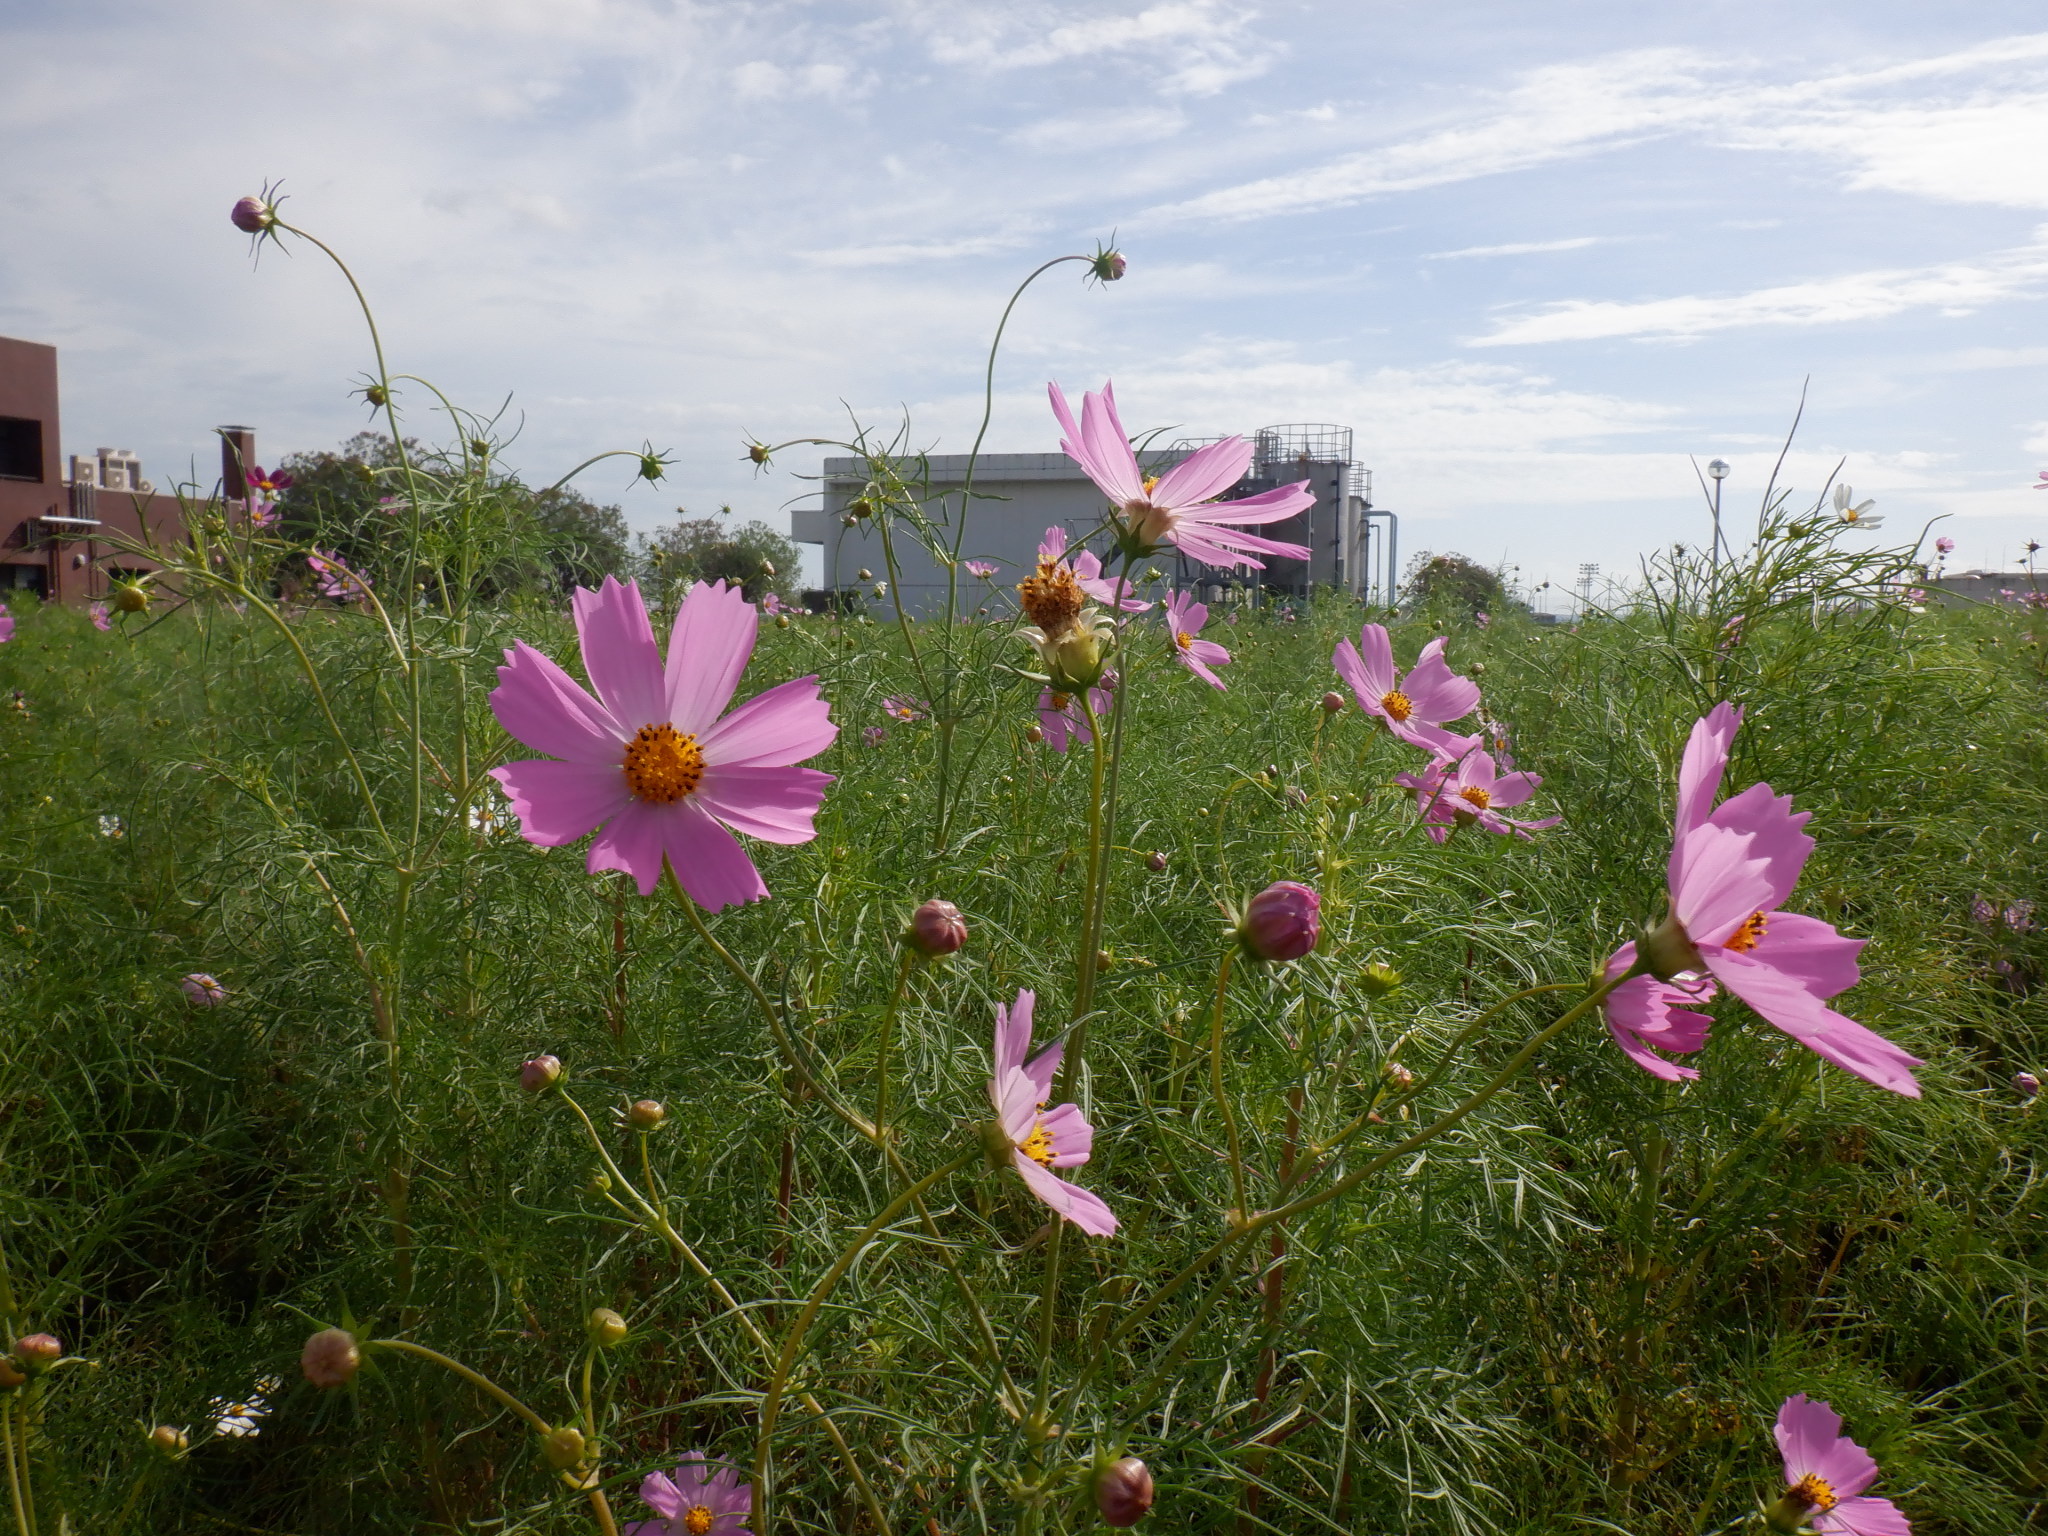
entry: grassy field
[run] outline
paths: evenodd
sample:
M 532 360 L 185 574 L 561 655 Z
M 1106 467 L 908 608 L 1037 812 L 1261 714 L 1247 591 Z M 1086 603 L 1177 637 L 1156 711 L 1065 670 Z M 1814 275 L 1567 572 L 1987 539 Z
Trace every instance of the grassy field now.
M 1094 1530 L 1089 1470 L 1129 1452 L 1158 1480 L 1150 1528 L 1184 1532 L 1697 1533 L 1742 1528 L 1783 1489 L 1769 1424 L 1789 1393 L 1831 1399 L 1922 1536 L 2034 1528 L 2048 1481 L 2048 1434 L 2033 1308 L 2044 1296 L 2040 1115 L 2011 1079 L 2044 1061 L 2038 899 L 2048 653 L 2022 613 L 1787 598 L 1766 571 L 1708 601 L 1560 628 L 1419 613 L 1393 624 L 1401 658 L 1441 632 L 1562 823 L 1524 843 L 1467 829 L 1437 847 L 1391 776 L 1421 763 L 1354 708 L 1325 714 L 1332 645 L 1367 616 L 1336 599 L 1210 627 L 1236 654 L 1219 694 L 1153 650 L 1130 652 L 1099 979 L 1071 1092 L 1096 1126 L 1093 1160 L 1073 1174 L 1119 1215 L 1113 1238 L 1057 1229 L 1015 1176 L 964 1167 L 905 1203 L 905 1185 L 975 1150 L 996 1006 L 1035 988 L 1042 1042 L 1068 1021 L 1087 895 L 1092 753 L 1037 745 L 1005 629 L 979 650 L 948 755 L 953 799 L 935 838 L 936 726 L 885 721 L 884 698 L 920 695 L 906 643 L 936 644 L 930 627 L 815 616 L 765 628 L 739 693 L 816 672 L 840 729 L 814 842 L 749 846 L 773 897 L 707 919 L 739 970 L 720 962 L 669 889 L 649 898 L 494 821 L 486 768 L 518 756 L 485 700 L 502 647 L 517 635 L 577 670 L 573 630 L 552 602 L 422 621 L 410 669 L 370 615 L 329 605 L 272 622 L 212 600 L 105 634 L 71 611 L 25 612 L 0 657 L 1 1206 L 11 1332 L 51 1331 L 78 1357 L 5 1405 L 24 1530 L 314 1532 L 601 1529 L 584 1474 L 630 1524 L 641 1477 L 696 1449 L 755 1470 L 765 1388 L 786 1388 L 772 1442 L 774 1531 Z M 1842 1010 L 1925 1058 L 1917 1101 L 1851 1078 L 1724 997 L 1697 1083 L 1655 1081 L 1584 1017 L 1468 1118 L 1341 1196 L 1194 1266 L 1250 1210 L 1332 1183 L 1467 1098 L 1576 998 L 1603 957 L 1661 911 L 1678 752 L 1694 720 L 1723 698 L 1747 707 L 1731 778 L 1795 794 L 1819 846 L 1790 905 L 1871 941 Z M 1240 964 L 1214 1017 L 1226 905 L 1283 878 L 1321 892 L 1322 944 L 1296 964 Z M 448 1355 L 586 1442 L 566 1479 L 521 1416 L 433 1359 L 377 1347 L 345 1390 L 317 1391 L 297 1364 L 306 1335 L 327 1325 Z M 914 959 L 899 940 L 911 908 L 933 895 L 958 904 L 971 936 L 950 959 Z M 569 1068 L 560 1093 L 523 1092 L 519 1064 L 548 1051 Z M 887 1041 L 892 1135 L 869 1137 Z M 590 1344 L 592 1307 L 627 1319 L 623 1344 Z M 667 1107 L 651 1136 L 619 1118 L 639 1098 Z M 181 976 L 218 977 L 221 1006 L 188 1003 Z

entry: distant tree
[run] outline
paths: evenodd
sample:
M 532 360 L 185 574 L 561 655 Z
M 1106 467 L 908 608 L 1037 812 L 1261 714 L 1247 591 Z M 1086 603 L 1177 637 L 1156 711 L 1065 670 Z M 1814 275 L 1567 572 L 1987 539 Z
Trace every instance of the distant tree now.
M 1405 606 L 1466 614 L 1501 611 L 1512 603 L 1500 574 L 1459 554 L 1422 551 L 1413 556 L 1406 573 L 1402 591 Z
M 742 585 L 748 600 L 758 602 L 771 590 L 784 597 L 794 593 L 801 555 L 794 541 L 757 520 L 736 524 L 714 518 L 689 518 L 686 513 L 674 523 L 639 538 L 639 553 L 653 588 L 673 600 L 679 587 L 693 581 L 727 580 Z
M 597 586 L 606 575 L 629 578 L 633 561 L 630 531 L 620 506 L 613 504 L 600 505 L 572 489 L 564 487 L 542 492 L 531 499 L 530 510 L 539 538 L 541 556 L 550 569 L 556 585 L 565 591 L 572 585 Z

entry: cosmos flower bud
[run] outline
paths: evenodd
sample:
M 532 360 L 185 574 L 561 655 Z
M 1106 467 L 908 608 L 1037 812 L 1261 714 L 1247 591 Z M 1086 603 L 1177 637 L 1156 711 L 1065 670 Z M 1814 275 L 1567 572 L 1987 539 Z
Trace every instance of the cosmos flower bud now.
M 356 1340 L 352 1334 L 340 1328 L 327 1328 L 310 1336 L 302 1349 L 301 1368 L 306 1379 L 318 1388 L 329 1389 L 344 1386 L 353 1378 L 361 1364 L 361 1354 Z
M 1312 889 L 1297 882 L 1281 881 L 1270 886 L 1250 899 L 1237 935 L 1247 951 L 1256 958 L 1272 961 L 1295 961 L 1313 950 L 1320 936 L 1319 895 Z
M 242 233 L 260 234 L 277 221 L 273 208 L 262 198 L 255 196 L 244 196 L 235 203 L 231 212 L 231 221 Z
M 856 574 L 856 579 L 863 582 L 873 580 L 873 572 L 867 568 L 860 568 Z
M 756 465 L 766 465 L 770 459 L 770 450 L 767 445 L 759 443 L 749 443 L 746 457 Z
M 628 1125 L 635 1130 L 646 1132 L 657 1129 L 665 1122 L 667 1111 L 661 1103 L 647 1098 L 634 1102 L 628 1107 L 625 1117 Z
M 557 1470 L 567 1470 L 574 1467 L 585 1458 L 587 1441 L 581 1431 L 572 1425 L 551 1430 L 542 1440 L 542 1456 L 549 1466 Z
M 1344 701 L 1341 695 L 1332 691 L 1324 694 L 1320 702 L 1321 709 L 1327 714 L 1333 714 L 1341 711 L 1344 706 Z
M 592 1310 L 586 1322 L 587 1331 L 593 1343 L 601 1347 L 612 1347 L 624 1341 L 630 1330 L 624 1318 L 612 1308 L 598 1307 Z
M 957 907 L 951 902 L 935 898 L 922 903 L 913 913 L 906 935 L 907 941 L 926 955 L 935 957 L 953 954 L 965 945 L 968 934 L 967 926 Z
M 1401 985 L 1402 977 L 1394 967 L 1381 962 L 1374 962 L 1367 965 L 1358 977 L 1359 988 L 1369 997 L 1380 997 L 1390 994 Z
M 136 582 L 115 583 L 111 594 L 113 607 L 122 612 L 138 613 L 146 611 L 149 604 L 149 594 L 147 588 Z
M 1152 1507 L 1155 1495 L 1153 1478 L 1144 1462 L 1136 1457 L 1125 1456 L 1103 1467 L 1095 1476 L 1094 1487 L 1097 1505 L 1105 1524 L 1113 1528 L 1128 1528 L 1136 1525 Z
M 1091 275 L 1101 282 L 1110 282 L 1120 280 L 1127 270 L 1127 260 L 1121 252 L 1113 249 L 1100 249 L 1090 258 L 1089 265 Z
M 55 1364 L 63 1355 L 63 1346 L 57 1337 L 47 1333 L 36 1333 L 19 1338 L 14 1350 L 14 1359 L 22 1370 L 33 1375 Z
M 552 1055 L 542 1055 L 524 1063 L 520 1070 L 520 1085 L 529 1092 L 541 1092 L 553 1087 L 561 1081 L 564 1075 L 564 1070 L 558 1058 Z
M 189 1437 L 183 1429 L 166 1424 L 159 1424 L 148 1430 L 146 1438 L 152 1449 L 171 1457 L 182 1457 L 189 1450 Z
M 1048 659 L 1055 691 L 1073 694 L 1082 692 L 1096 684 L 1103 674 L 1102 638 L 1094 628 L 1076 626 L 1053 645 Z
M 1383 1069 L 1383 1076 L 1391 1087 L 1398 1092 L 1404 1092 L 1413 1086 L 1414 1078 L 1412 1071 L 1398 1062 L 1388 1062 Z
M 2013 1089 L 2023 1098 L 2031 1099 L 2037 1096 L 2041 1089 L 2040 1080 L 2036 1075 L 2026 1071 L 2022 1071 L 2015 1074 L 2012 1080 Z
M 1027 727 L 1024 734 L 1027 742 L 1033 745 L 1041 744 L 1045 738 L 1045 734 L 1040 725 L 1035 723 Z
M 1163 872 L 1167 869 L 1169 860 L 1167 854 L 1163 851 L 1155 851 L 1148 856 L 1146 862 L 1147 868 L 1156 873 Z

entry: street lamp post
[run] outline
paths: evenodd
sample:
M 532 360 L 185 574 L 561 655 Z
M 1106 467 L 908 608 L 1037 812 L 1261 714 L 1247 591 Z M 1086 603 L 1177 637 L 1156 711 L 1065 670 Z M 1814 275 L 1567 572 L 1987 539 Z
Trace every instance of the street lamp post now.
M 1721 550 L 1721 497 L 1722 483 L 1729 472 L 1730 466 L 1718 457 L 1710 461 L 1706 471 L 1713 481 L 1712 509 L 1713 533 L 1711 568 L 1717 573 Z

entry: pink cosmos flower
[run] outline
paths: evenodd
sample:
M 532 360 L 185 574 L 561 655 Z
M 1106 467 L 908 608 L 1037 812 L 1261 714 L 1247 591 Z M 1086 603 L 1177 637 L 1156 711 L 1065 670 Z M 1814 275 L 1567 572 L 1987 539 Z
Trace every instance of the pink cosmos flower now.
M 1945 556 L 1953 552 L 1956 542 L 1951 538 L 1945 536 L 1936 538 L 1935 545 L 1938 554 Z
M 682 1457 L 673 1477 L 656 1471 L 643 1480 L 639 1496 L 661 1519 L 634 1523 L 623 1528 L 624 1536 L 748 1536 L 753 1491 L 730 1463 L 693 1452 Z
M 1352 690 L 1362 710 L 1380 719 L 1398 738 L 1443 756 L 1458 757 L 1473 744 L 1441 727 L 1470 713 L 1480 702 L 1480 689 L 1476 682 L 1453 674 L 1441 656 L 1447 641 L 1440 636 L 1425 646 L 1412 670 L 1397 680 L 1390 639 L 1383 625 L 1365 624 L 1356 647 L 1348 640 L 1340 641 L 1332 657 L 1333 667 Z
M 227 1000 L 227 991 L 214 977 L 205 973 L 190 973 L 181 978 L 180 985 L 191 1004 L 196 1007 L 211 1007 L 218 1006 Z
M 352 570 L 337 555 L 316 548 L 308 554 L 308 565 L 318 578 L 316 588 L 317 595 L 344 602 L 367 599 L 371 585 L 370 579 Z
M 1863 941 L 1848 939 L 1819 919 L 1781 910 L 1813 849 L 1814 841 L 1802 831 L 1811 813 L 1793 813 L 1790 800 L 1761 782 L 1715 807 L 1741 711 L 1725 702 L 1694 726 L 1681 766 L 1672 851 L 1668 866 L 1670 915 L 1637 949 L 1659 979 L 1676 982 L 1682 975 L 1706 973 L 1771 1024 L 1845 1070 L 1906 1097 L 1921 1093 L 1909 1069 L 1921 1062 L 1890 1041 L 1825 1005 L 1857 982 Z M 1668 991 L 1639 988 L 1624 1005 L 1627 1029 L 1645 1039 L 1668 1027 L 1683 1035 L 1692 1025 L 1668 1019 Z
M 995 575 L 1000 566 L 995 562 L 983 560 L 969 560 L 964 563 L 964 568 L 971 574 L 979 578 L 986 579 Z
M 0 644 L 11 640 L 14 634 L 16 621 L 8 610 L 4 602 L 0 602 Z
M 777 593 L 771 590 L 765 596 L 761 605 L 762 610 L 766 615 L 773 616 L 781 613 L 786 610 Z
M 2039 471 L 2037 482 L 2033 488 L 2038 489 L 2048 489 L 2048 470 Z
M 490 701 L 501 724 L 520 742 L 553 758 L 512 762 L 491 771 L 509 796 L 524 838 L 540 846 L 564 846 L 602 826 L 586 860 L 591 873 L 615 868 L 633 875 L 643 896 L 652 893 L 666 864 L 685 893 L 710 912 L 769 895 L 759 873 L 731 832 L 785 845 L 814 837 L 813 818 L 832 775 L 793 766 L 827 748 L 838 735 L 814 675 L 781 683 L 723 716 L 755 644 L 760 615 L 737 585 L 694 583 L 677 610 L 664 667 L 637 584 L 607 577 L 599 591 L 576 590 L 572 609 L 595 698 L 550 659 L 522 641 L 509 650 Z
M 1479 629 L 1484 630 L 1489 629 L 1492 621 L 1490 613 L 1481 611 L 1474 614 L 1474 623 Z
M 1189 594 L 1174 592 L 1167 597 L 1164 605 L 1168 631 L 1176 656 L 1194 674 L 1220 690 L 1227 687 L 1211 668 L 1231 662 L 1231 654 L 1221 644 L 1196 638 L 1207 621 L 1208 609 Z
M 275 501 L 257 500 L 252 499 L 248 504 L 248 519 L 252 527 L 263 529 L 270 528 L 279 522 L 280 516 Z
M 1093 739 L 1085 714 L 1074 696 L 1049 690 L 1041 691 L 1037 706 L 1039 721 L 1047 743 L 1053 750 L 1064 753 L 1070 744 L 1089 745 Z M 1089 705 L 1099 720 L 1111 706 L 1110 692 L 1102 688 L 1092 688 L 1088 695 Z
M 1091 1235 L 1106 1236 L 1117 1230 L 1118 1220 L 1099 1197 L 1053 1174 L 1052 1169 L 1079 1166 L 1091 1159 L 1093 1130 L 1076 1105 L 1065 1104 L 1044 1112 L 1063 1055 L 1064 1041 L 1056 1042 L 1034 1056 L 1029 1054 L 1035 994 L 1022 989 L 1010 1010 L 998 1006 L 994 1046 L 994 1073 L 988 1089 L 1005 1138 L 1011 1143 L 1011 1163 L 1033 1193 L 1052 1210 Z
M 1271 541 L 1242 531 L 1243 527 L 1285 521 L 1314 504 L 1307 480 L 1234 501 L 1217 504 L 1213 499 L 1242 478 L 1252 459 L 1252 445 L 1238 436 L 1204 447 L 1156 478 L 1143 475 L 1118 417 L 1110 383 L 1100 394 L 1084 393 L 1082 419 L 1078 426 L 1060 387 L 1051 383 L 1048 396 L 1064 437 L 1061 447 L 1112 501 L 1127 547 L 1142 555 L 1169 543 L 1192 558 L 1214 566 L 1264 568 L 1257 553 L 1307 560 L 1307 547 Z
M 1644 1070 L 1668 1082 L 1699 1077 L 1697 1070 L 1666 1061 L 1658 1052 L 1690 1054 L 1703 1046 L 1713 1019 L 1689 1008 L 1713 999 L 1718 989 L 1709 975 L 1685 971 L 1666 982 L 1647 974 L 1632 977 L 1610 992 L 1603 1005 L 1606 1024 L 1617 1045 Z M 1608 961 L 1604 972 L 1609 978 L 1624 974 L 1636 964 L 1637 949 L 1633 942 L 1625 944 Z
M 393 517 L 404 515 L 409 509 L 409 503 L 399 496 L 389 495 L 378 498 L 377 509 L 382 514 Z
M 906 724 L 918 722 L 926 717 L 929 707 L 924 701 L 903 697 L 889 696 L 882 701 L 882 712 L 893 722 Z
M 289 488 L 294 482 L 293 476 L 284 471 L 266 472 L 260 465 L 249 468 L 246 477 L 246 482 L 252 497 L 260 491 L 267 498 Z
M 1500 773 L 1493 756 L 1476 747 L 1455 758 L 1438 758 L 1420 775 L 1396 774 L 1394 782 L 1416 792 L 1418 812 L 1432 840 L 1441 845 L 1461 827 L 1476 825 L 1487 832 L 1529 840 L 1531 832 L 1558 825 L 1560 816 L 1525 822 L 1501 815 L 1501 810 L 1523 804 L 1541 784 L 1541 776 L 1526 772 Z
M 91 604 L 88 611 L 92 622 L 96 628 L 104 632 L 110 630 L 112 622 L 110 611 L 107 604 L 102 601 Z
M 1872 1456 L 1841 1433 L 1842 1422 L 1827 1403 L 1810 1401 L 1802 1392 L 1785 1400 L 1774 1428 L 1788 1486 L 1784 1495 L 1767 1513 L 1768 1521 L 1783 1530 L 1808 1525 L 1822 1536 L 1912 1536 L 1906 1516 L 1888 1500 L 1862 1494 L 1879 1474 Z
M 886 738 L 887 732 L 885 727 L 879 726 L 868 726 L 863 729 L 863 738 L 867 746 L 872 748 L 881 746 Z

